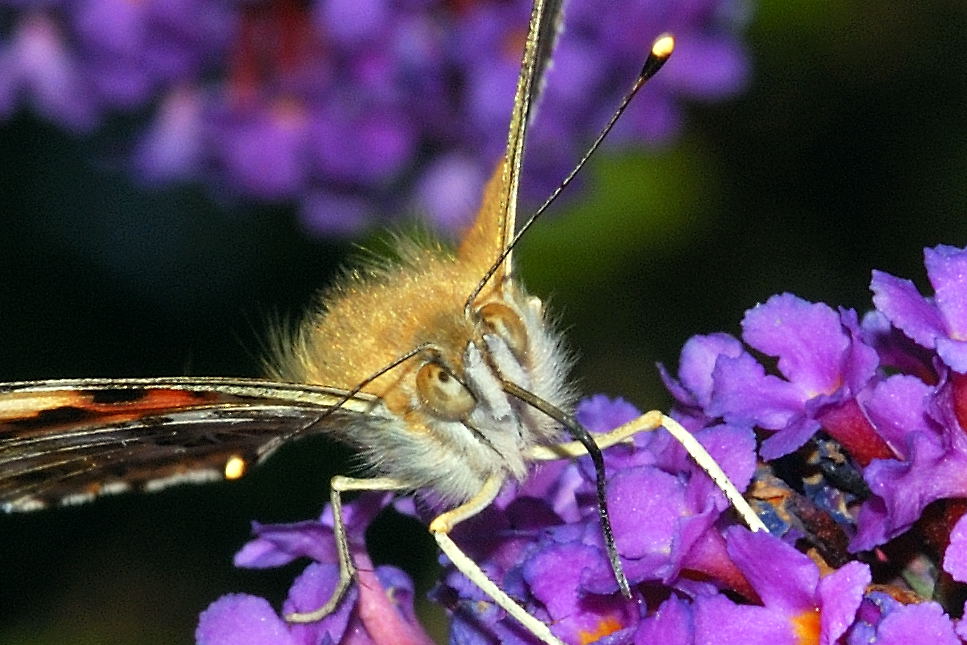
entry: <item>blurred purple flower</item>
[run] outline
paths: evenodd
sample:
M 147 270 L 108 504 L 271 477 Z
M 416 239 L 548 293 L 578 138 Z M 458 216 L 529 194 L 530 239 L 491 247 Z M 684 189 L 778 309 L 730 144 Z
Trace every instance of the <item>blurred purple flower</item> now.
M 502 150 L 528 14 L 528 3 L 485 0 L 470 3 L 418 2 L 264 0 L 245 3 L 198 0 L 25 0 L 7 5 L 0 33 L 0 119 L 9 118 L 21 103 L 74 132 L 89 132 L 114 113 L 149 112 L 150 124 L 131 146 L 137 177 L 151 182 L 202 181 L 229 195 L 260 200 L 297 202 L 307 230 L 317 234 L 354 232 L 368 221 L 420 212 L 450 231 L 468 223 L 485 179 Z M 716 100 L 743 88 L 749 67 L 737 35 L 743 27 L 746 3 L 741 0 L 702 0 L 668 5 L 650 0 L 620 9 L 595 2 L 573 3 L 530 142 L 527 187 L 535 201 L 544 197 L 563 177 L 633 78 L 650 38 L 665 30 L 675 30 L 679 50 L 639 105 L 634 106 L 612 139 L 616 143 L 662 142 L 675 135 L 684 99 Z M 348 216 L 330 209 L 353 203 Z
M 203 139 L 204 117 L 204 95 L 199 89 L 190 87 L 179 87 L 171 90 L 161 101 L 152 121 L 144 133 L 134 152 L 133 160 L 141 177 L 150 182 L 160 182 L 185 180 L 200 172 L 203 166 L 204 146 Z
M 42 117 L 57 122 L 71 131 L 83 132 L 93 127 L 97 119 L 93 96 L 80 72 L 80 64 L 72 58 L 58 23 L 42 13 L 26 12 L 9 36 L 0 41 L 0 118 L 8 118 L 13 114 L 22 95 Z
M 98 125 L 108 114 L 142 108 L 163 94 L 201 79 L 215 58 L 226 51 L 231 39 L 232 12 L 219 0 L 153 0 L 146 2 L 119 2 L 115 0 L 39 0 L 18 2 L 15 7 L 5 9 L 11 33 L 0 33 L 0 116 L 9 116 L 21 100 L 35 107 L 41 115 L 74 131 L 86 131 Z

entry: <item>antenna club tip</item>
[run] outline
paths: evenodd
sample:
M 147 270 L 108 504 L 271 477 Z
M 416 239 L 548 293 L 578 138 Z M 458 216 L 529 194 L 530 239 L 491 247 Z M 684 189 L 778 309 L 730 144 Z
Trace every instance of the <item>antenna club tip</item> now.
M 674 36 L 668 33 L 663 33 L 655 39 L 652 45 L 651 54 L 656 57 L 662 59 L 668 58 L 674 52 L 675 42 Z

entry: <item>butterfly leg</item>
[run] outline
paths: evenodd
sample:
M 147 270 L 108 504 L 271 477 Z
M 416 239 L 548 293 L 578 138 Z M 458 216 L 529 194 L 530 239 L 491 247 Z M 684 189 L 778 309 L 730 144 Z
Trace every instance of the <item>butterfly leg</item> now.
M 356 575 L 356 570 L 351 553 L 342 511 L 341 494 L 350 491 L 382 491 L 403 490 L 408 488 L 395 479 L 383 477 L 358 479 L 338 475 L 332 478 L 330 488 L 330 497 L 333 514 L 334 532 L 340 568 L 339 580 L 328 601 L 321 607 L 311 612 L 290 613 L 284 617 L 288 622 L 299 623 L 308 623 L 320 620 L 334 611 L 351 585 Z
M 602 450 L 613 445 L 627 441 L 637 433 L 651 431 L 664 427 L 683 447 L 698 465 L 703 469 L 722 491 L 732 505 L 752 531 L 767 531 L 766 527 L 745 499 L 718 464 L 701 443 L 686 429 L 673 419 L 657 411 L 651 411 L 638 418 L 622 425 L 606 433 L 592 435 L 595 442 Z M 551 460 L 576 457 L 585 454 L 586 450 L 580 442 L 575 441 L 547 446 L 538 446 L 530 450 L 529 457 L 536 460 Z
M 546 624 L 532 615 L 503 591 L 499 586 L 489 579 L 482 569 L 453 542 L 449 535 L 454 526 L 478 513 L 491 504 L 499 492 L 504 482 L 504 477 L 496 476 L 490 478 L 473 498 L 462 505 L 438 516 L 430 523 L 429 528 L 440 548 L 448 557 L 457 569 L 494 600 L 494 602 L 519 622 L 536 637 L 548 645 L 565 645 L 550 630 Z

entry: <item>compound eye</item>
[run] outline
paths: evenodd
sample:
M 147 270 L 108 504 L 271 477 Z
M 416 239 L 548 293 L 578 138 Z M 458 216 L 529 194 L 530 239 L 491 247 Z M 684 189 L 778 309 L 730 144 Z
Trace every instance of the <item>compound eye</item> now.
M 478 310 L 478 314 L 485 325 L 504 340 L 518 359 L 523 358 L 527 351 L 527 334 L 522 320 L 514 310 L 504 304 L 493 302 L 485 305 Z
M 476 401 L 470 391 L 451 373 L 438 363 L 430 362 L 422 366 L 417 374 L 416 383 L 418 392 L 423 402 L 438 416 L 444 419 L 452 421 L 460 420 L 466 417 L 476 405 Z

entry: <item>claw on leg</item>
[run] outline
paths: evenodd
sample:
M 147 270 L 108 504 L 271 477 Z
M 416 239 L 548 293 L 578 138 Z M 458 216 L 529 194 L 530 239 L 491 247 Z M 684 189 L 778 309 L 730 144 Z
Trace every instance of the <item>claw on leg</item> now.
M 536 637 L 548 645 L 565 645 L 550 630 L 548 626 L 507 595 L 500 587 L 486 576 L 482 569 L 451 540 L 449 534 L 455 525 L 475 515 L 491 504 L 498 493 L 504 481 L 502 477 L 492 477 L 471 500 L 460 506 L 436 517 L 430 524 L 429 528 L 441 550 L 446 554 L 456 568 L 480 589 L 490 596 L 493 601 L 521 624 Z
M 334 531 L 340 568 L 338 582 L 327 602 L 317 609 L 309 612 L 296 612 L 285 615 L 285 620 L 292 623 L 309 623 L 318 621 L 333 612 L 340 603 L 356 576 L 356 569 L 350 551 L 342 509 L 341 494 L 348 491 L 383 491 L 400 490 L 406 488 L 399 482 L 390 478 L 378 478 L 360 479 L 341 476 L 336 476 L 331 480 L 330 497 L 333 514 Z

